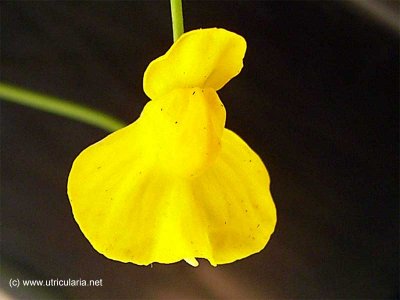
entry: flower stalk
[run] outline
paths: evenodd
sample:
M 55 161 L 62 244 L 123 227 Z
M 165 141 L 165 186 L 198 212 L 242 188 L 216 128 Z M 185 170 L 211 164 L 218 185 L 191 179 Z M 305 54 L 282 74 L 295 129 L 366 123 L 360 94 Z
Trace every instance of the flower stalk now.
M 171 12 L 172 22 L 173 36 L 174 42 L 183 34 L 184 30 L 184 25 L 182 9 L 182 1 L 180 0 L 170 0 Z
M 103 129 L 108 132 L 112 132 L 127 125 L 115 118 L 104 113 L 82 105 L 55 97 L 35 92 L 15 86 L 0 82 L 0 98 L 3 100 L 40 110 L 75 120 Z

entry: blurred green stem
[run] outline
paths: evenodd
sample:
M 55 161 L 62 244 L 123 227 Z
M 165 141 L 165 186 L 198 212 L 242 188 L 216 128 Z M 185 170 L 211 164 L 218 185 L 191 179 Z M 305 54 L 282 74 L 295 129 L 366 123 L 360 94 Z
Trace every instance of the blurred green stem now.
M 126 124 L 109 115 L 67 100 L 63 100 L 58 98 L 42 94 L 0 82 L 0 98 L 3 100 L 19 104 L 37 109 L 72 119 L 92 125 L 110 132 L 112 132 L 125 126 Z
M 171 12 L 172 22 L 173 34 L 174 42 L 183 34 L 184 30 L 184 26 L 182 8 L 182 1 L 180 0 L 170 0 Z

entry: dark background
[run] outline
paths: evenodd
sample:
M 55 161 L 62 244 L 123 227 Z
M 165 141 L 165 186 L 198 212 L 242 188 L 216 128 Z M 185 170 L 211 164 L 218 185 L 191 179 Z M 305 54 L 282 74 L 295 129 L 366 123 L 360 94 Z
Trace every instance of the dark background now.
M 33 298 L 183 298 L 398 298 L 399 234 L 398 171 L 399 25 L 390 21 L 390 14 L 398 14 L 398 2 L 372 2 L 388 10 L 386 17 L 376 18 L 377 7 L 367 10 L 350 2 L 184 1 L 185 30 L 209 27 L 222 27 L 238 33 L 246 38 L 248 45 L 243 72 L 218 93 L 227 110 L 227 126 L 243 137 L 262 158 L 270 172 L 272 193 L 278 210 L 277 228 L 266 248 L 260 253 L 243 260 L 214 268 L 201 259 L 198 269 L 183 263 L 145 267 L 111 261 L 96 252 L 83 236 L 73 218 L 66 192 L 66 182 L 72 161 L 80 151 L 107 135 L 102 130 L 57 116 L 1 101 L 1 280 L 2 294 Z M 169 2 L 136 2 L 1 2 L 1 81 L 88 105 L 111 114 L 127 122 L 135 121 L 148 100 L 142 90 L 142 76 L 148 63 L 165 52 L 172 43 Z M 9 288 L 9 278 L 30 279 L 103 279 L 103 286 L 96 288 Z

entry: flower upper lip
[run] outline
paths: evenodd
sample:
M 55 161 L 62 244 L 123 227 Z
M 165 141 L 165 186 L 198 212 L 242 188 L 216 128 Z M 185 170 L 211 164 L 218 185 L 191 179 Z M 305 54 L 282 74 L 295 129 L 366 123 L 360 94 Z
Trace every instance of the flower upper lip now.
M 246 50 L 246 42 L 244 38 L 232 32 L 222 29 L 211 28 L 207 29 L 200 29 L 191 31 L 184 34 L 174 43 L 167 53 L 150 63 L 144 74 L 143 87 L 145 92 L 150 99 L 157 99 L 176 88 L 191 88 L 195 87 L 204 88 L 208 87 L 217 90 L 221 89 L 232 78 L 239 74 L 243 66 L 243 60 Z

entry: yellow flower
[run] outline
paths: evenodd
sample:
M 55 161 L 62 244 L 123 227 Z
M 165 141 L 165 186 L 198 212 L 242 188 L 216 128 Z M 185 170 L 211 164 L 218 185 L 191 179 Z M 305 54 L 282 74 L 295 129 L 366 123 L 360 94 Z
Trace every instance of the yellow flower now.
M 185 260 L 194 266 L 198 264 L 196 258 L 207 258 L 212 265 L 229 263 L 261 251 L 269 240 L 276 223 L 276 211 L 269 189 L 269 176 L 262 161 L 239 136 L 225 128 L 225 109 L 216 92 L 241 71 L 247 42 L 240 36 L 223 29 L 212 28 L 195 30 L 184 34 L 173 45 L 166 54 L 151 62 L 144 75 L 144 91 L 152 100 L 148 102 L 138 120 L 126 127 L 113 133 L 83 151 L 74 162 L 68 179 L 68 192 L 74 216 L 82 231 L 95 249 L 110 259 L 144 265 L 154 262 L 169 263 Z

